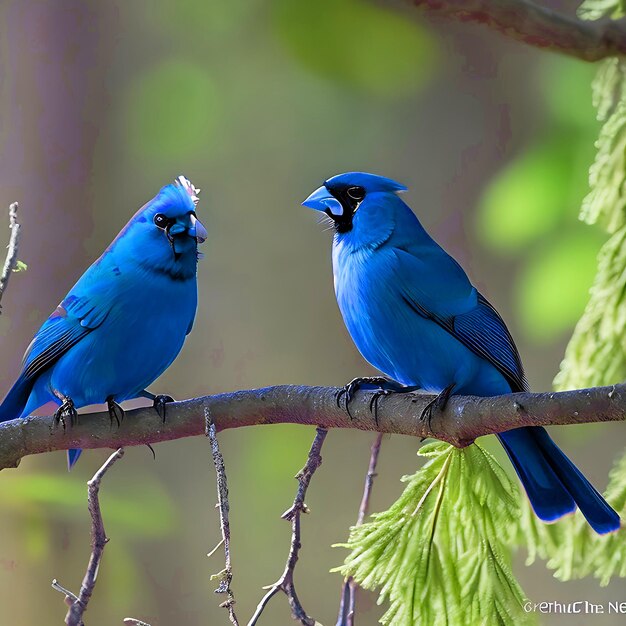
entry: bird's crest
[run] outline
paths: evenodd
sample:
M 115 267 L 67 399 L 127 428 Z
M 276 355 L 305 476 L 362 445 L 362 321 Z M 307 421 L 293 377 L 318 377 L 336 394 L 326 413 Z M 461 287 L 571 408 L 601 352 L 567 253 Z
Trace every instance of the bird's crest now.
M 195 208 L 197 206 L 199 199 L 199 195 L 201 190 L 195 187 L 192 182 L 183 175 L 179 175 L 176 180 L 175 178 L 174 184 L 180 186 L 187 192 L 193 203 Z

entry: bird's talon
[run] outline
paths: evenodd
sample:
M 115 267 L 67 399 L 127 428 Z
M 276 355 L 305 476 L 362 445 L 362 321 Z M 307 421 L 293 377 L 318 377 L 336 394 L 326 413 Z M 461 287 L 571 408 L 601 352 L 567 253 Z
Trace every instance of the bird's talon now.
M 369 409 L 373 416 L 377 428 L 379 426 L 378 415 L 378 402 L 381 397 L 390 395 L 393 392 L 388 389 L 382 389 L 372 394 L 369 405 Z
M 428 420 L 428 428 L 432 433 L 432 424 L 433 412 L 436 408 L 441 413 L 445 408 L 452 392 L 455 386 L 455 383 L 452 384 L 443 389 L 433 400 L 428 403 L 422 412 L 420 419 L 421 421 Z
M 381 391 L 385 390 L 385 385 L 389 384 L 390 381 L 382 377 L 359 377 L 355 378 L 342 388 L 337 394 L 336 398 L 338 407 L 342 409 L 341 400 L 345 395 L 345 403 L 343 407 L 351 419 L 354 419 L 349 407 L 356 393 L 364 386 L 375 387 L 379 387 Z M 370 412 L 372 409 L 372 405 L 370 402 Z
M 56 425 L 61 424 L 65 433 L 67 426 L 66 418 L 69 418 L 69 423 L 70 427 L 74 426 L 78 421 L 78 413 L 71 398 L 63 396 L 59 396 L 63 401 L 62 403 L 55 412 L 54 417 Z
M 118 428 L 120 427 L 121 423 L 124 419 L 125 413 L 124 409 L 111 397 L 109 397 L 106 402 L 110 418 L 111 426 L 112 428 L 113 420 L 115 419 Z
M 168 403 L 175 402 L 174 398 L 168 395 L 156 395 L 153 402 L 153 407 L 161 418 L 164 424 L 166 420 L 166 404 Z

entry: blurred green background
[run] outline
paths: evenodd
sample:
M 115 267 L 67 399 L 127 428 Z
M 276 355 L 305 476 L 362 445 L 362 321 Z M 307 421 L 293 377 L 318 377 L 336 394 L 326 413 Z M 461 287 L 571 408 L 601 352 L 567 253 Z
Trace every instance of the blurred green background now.
M 591 66 L 524 47 L 481 28 L 430 19 L 400 2 L 273 0 L 102 2 L 13 0 L 0 5 L 0 207 L 19 199 L 24 238 L 19 252 L 29 271 L 14 276 L 3 304 L 1 384 L 6 391 L 18 373 L 21 355 L 40 323 L 140 205 L 181 172 L 203 189 L 198 211 L 210 234 L 199 269 L 200 303 L 195 328 L 178 360 L 152 389 L 178 398 L 281 383 L 336 385 L 372 372 L 351 344 L 334 302 L 330 265 L 330 236 L 299 203 L 329 175 L 348 170 L 367 170 L 396 178 L 411 187 L 406 197 L 432 234 L 455 256 L 508 321 L 524 359 L 533 389 L 549 389 L 572 327 L 583 310 L 603 233 L 576 221 L 598 130 L 590 100 Z M 156 626 L 228 623 L 209 576 L 224 567 L 220 554 L 205 556 L 219 539 L 214 473 L 207 443 L 200 438 L 156 445 L 156 462 L 147 448 L 132 448 L 107 476 L 101 495 L 109 543 L 86 619 L 89 626 L 112 625 L 131 614 Z M 18 468 L 0 474 L 0 599 L 3 624 L 61 624 L 66 607 L 49 582 L 54 578 L 77 591 L 90 553 L 85 483 L 109 452 L 88 450 L 70 476 L 62 453 L 26 458 Z M 267 426 L 224 432 L 220 437 L 229 477 L 237 612 L 245 624 L 267 585 L 281 573 L 289 542 L 289 526 L 278 518 L 294 498 L 295 480 L 315 431 L 309 427 Z M 326 626 L 335 622 L 341 579 L 327 570 L 343 561 L 343 551 L 330 545 L 345 539 L 359 507 L 371 436 L 357 431 L 332 432 L 325 443 L 324 462 L 310 489 L 296 584 L 305 608 Z M 625 444 L 621 424 L 553 429 L 554 435 L 601 490 L 611 464 Z M 530 600 L 623 600 L 620 582 L 600 590 L 596 581 L 557 583 L 541 563 L 525 569 L 521 554 L 516 569 Z M 386 508 L 401 492 L 400 475 L 415 471 L 417 440 L 394 436 L 384 441 L 372 509 Z M 360 593 L 358 626 L 373 626 L 382 612 L 372 594 Z M 272 601 L 262 624 L 291 624 L 287 603 L 280 595 Z M 586 617 L 568 616 L 567 624 L 589 623 Z M 564 623 L 556 615 L 542 623 Z

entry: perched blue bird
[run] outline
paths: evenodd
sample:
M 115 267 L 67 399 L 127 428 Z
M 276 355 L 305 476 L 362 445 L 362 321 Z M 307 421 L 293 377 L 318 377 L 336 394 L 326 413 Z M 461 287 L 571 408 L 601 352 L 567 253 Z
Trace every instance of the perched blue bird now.
M 163 187 L 157 196 L 138 211 L 99 258 L 86 271 L 36 334 L 25 354 L 22 372 L 0 406 L 0 421 L 24 417 L 51 400 L 60 406 L 54 416 L 65 425 L 65 418 L 76 419 L 76 409 L 90 404 L 107 403 L 111 419 L 120 420 L 124 415 L 119 403 L 129 399 L 143 397 L 151 399 L 161 415 L 165 417 L 165 402 L 173 400 L 168 396 L 156 396 L 145 390 L 175 359 L 192 327 L 197 307 L 197 244 L 206 240 L 207 232 L 195 214 L 199 191 L 182 175 L 174 183 Z M 68 465 L 70 469 L 80 455 L 81 450 L 68 450 Z
M 519 353 L 505 324 L 492 305 L 474 287 L 459 264 L 428 235 L 413 212 L 397 195 L 407 188 L 389 178 L 356 172 L 333 176 L 304 201 L 303 205 L 323 212 L 333 221 L 335 229 L 332 257 L 336 298 L 345 323 L 357 347 L 365 359 L 391 379 L 358 379 L 346 388 L 349 396 L 360 385 L 374 384 L 383 392 L 421 389 L 438 394 L 426 413 L 430 419 L 433 408 L 443 408 L 450 394 L 489 396 L 528 390 Z M 540 519 L 551 522 L 579 508 L 595 531 L 602 535 L 620 528 L 620 518 L 541 427 L 522 427 L 498 435 L 524 487 L 535 512 Z

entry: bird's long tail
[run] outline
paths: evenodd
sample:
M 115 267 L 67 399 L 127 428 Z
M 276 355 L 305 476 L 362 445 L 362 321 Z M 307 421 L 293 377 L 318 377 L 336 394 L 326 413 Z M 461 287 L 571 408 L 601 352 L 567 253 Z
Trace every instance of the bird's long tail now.
M 38 397 L 37 390 L 33 391 L 33 381 L 27 380 L 20 376 L 8 393 L 6 397 L 0 406 L 0 422 L 6 421 L 19 418 L 27 413 L 26 409 L 33 410 L 44 404 L 54 398 L 50 397 Z M 68 470 L 72 468 L 80 456 L 82 450 L 78 449 L 71 449 L 67 451 Z
M 541 427 L 524 427 L 501 433 L 498 436 L 510 459 L 524 487 L 535 512 L 540 519 L 547 522 L 554 521 L 575 510 L 577 506 L 593 529 L 601 535 L 620 529 L 620 519 L 618 515 L 569 459 L 552 440 L 545 429 Z
M 34 384 L 31 380 L 27 380 L 20 376 L 10 390 L 0 406 L 0 422 L 16 419 L 22 415 L 27 403 Z

